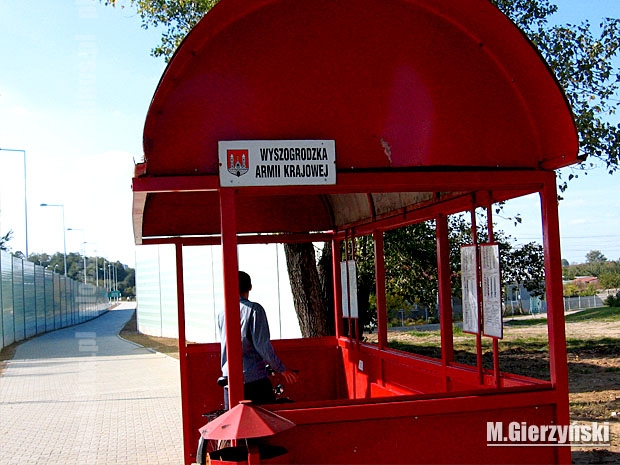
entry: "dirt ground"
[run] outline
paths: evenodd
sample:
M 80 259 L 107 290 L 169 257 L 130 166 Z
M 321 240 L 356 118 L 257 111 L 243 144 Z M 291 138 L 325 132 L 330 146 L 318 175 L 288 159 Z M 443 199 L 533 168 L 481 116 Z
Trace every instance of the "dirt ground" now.
M 620 338 L 620 325 L 616 322 L 570 322 L 566 324 L 566 336 L 569 341 L 569 351 L 567 355 L 569 374 L 569 396 L 571 415 L 571 420 L 586 424 L 593 421 L 610 423 L 611 447 L 602 449 L 598 448 L 573 448 L 573 464 L 601 464 L 620 463 L 620 344 L 597 344 L 574 350 L 570 349 L 570 339 L 589 339 L 597 341 L 612 338 L 619 342 Z M 516 334 L 526 337 L 536 332 L 545 334 L 547 328 L 543 327 L 511 328 Z
M 588 322 L 567 322 L 566 329 L 571 421 L 586 424 L 596 421 L 600 423 L 608 421 L 610 425 L 611 447 L 572 448 L 573 464 L 620 464 L 620 323 L 614 322 L 586 321 Z M 545 324 L 530 326 L 512 326 L 508 322 L 504 328 L 504 338 L 500 343 L 501 355 L 500 359 L 502 371 L 532 376 L 543 379 L 549 379 L 548 354 L 546 343 L 547 329 Z M 455 358 L 461 362 L 475 364 L 475 356 L 471 346 L 473 336 L 464 334 L 454 336 L 455 348 Z M 432 342 L 420 333 L 409 334 L 405 332 L 389 332 L 388 341 L 411 344 L 424 350 L 423 341 Z M 492 362 L 490 347 L 486 347 L 484 362 L 485 366 L 490 367 Z

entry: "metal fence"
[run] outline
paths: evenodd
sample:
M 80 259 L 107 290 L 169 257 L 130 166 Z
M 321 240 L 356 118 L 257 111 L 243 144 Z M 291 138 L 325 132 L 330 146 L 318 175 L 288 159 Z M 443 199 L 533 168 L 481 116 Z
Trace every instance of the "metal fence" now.
M 509 317 L 516 315 L 528 315 L 545 314 L 547 311 L 547 301 L 524 294 L 525 296 L 518 300 L 505 299 L 503 303 L 503 317 Z M 593 308 L 603 307 L 605 299 L 609 295 L 615 295 L 620 289 L 610 289 L 593 296 L 586 296 L 564 297 L 564 312 Z M 429 314 L 428 309 L 422 306 L 416 306 L 415 308 L 407 311 L 403 310 L 399 311 L 398 316 L 401 320 L 402 324 L 408 319 L 419 320 L 428 320 Z M 452 297 L 452 309 L 454 321 L 462 321 L 462 304 L 459 298 Z
M 604 302 L 601 296 L 597 295 L 592 296 L 564 297 L 564 305 L 565 311 L 581 309 L 586 309 L 600 307 L 604 307 Z
M 54 273 L 30 262 L 12 256 L 6 252 L 0 250 L 0 349 L 11 344 L 46 332 L 81 323 L 96 317 L 107 310 L 109 306 L 106 290 L 91 284 L 84 284 Z

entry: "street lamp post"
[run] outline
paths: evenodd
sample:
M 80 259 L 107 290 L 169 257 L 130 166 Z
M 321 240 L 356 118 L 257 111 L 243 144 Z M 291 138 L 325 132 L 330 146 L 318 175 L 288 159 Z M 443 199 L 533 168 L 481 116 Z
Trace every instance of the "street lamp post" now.
M 0 148 L 0 151 L 17 152 L 21 152 L 23 155 L 23 161 L 24 183 L 24 206 L 25 228 L 25 244 L 26 260 L 28 260 L 29 253 L 28 244 L 28 225 L 27 202 L 27 170 L 26 155 L 26 151 L 21 149 L 16 149 Z
M 67 276 L 67 272 L 66 239 L 66 233 L 65 222 L 64 209 L 64 205 L 60 204 L 51 204 L 41 203 L 40 206 L 43 207 L 61 207 L 62 209 L 62 214 L 63 232 L 63 236 L 64 258 L 64 274 L 66 278 Z
M 67 228 L 67 231 L 80 231 L 82 232 L 83 262 L 83 269 L 84 283 L 85 285 L 87 280 L 86 269 L 86 246 L 87 242 L 85 240 L 85 233 L 83 229 L 77 228 Z
M 87 265 L 86 250 L 86 244 L 88 244 L 88 242 L 84 241 L 83 244 L 83 256 L 84 276 L 84 284 L 86 284 L 87 280 L 87 273 L 86 269 Z

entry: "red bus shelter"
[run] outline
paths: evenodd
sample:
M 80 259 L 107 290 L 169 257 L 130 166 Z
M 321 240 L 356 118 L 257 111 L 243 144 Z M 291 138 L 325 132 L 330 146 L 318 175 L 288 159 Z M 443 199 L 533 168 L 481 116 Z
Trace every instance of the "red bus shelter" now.
M 489 422 L 530 425 L 569 424 L 568 389 L 555 170 L 577 162 L 578 143 L 571 111 L 550 70 L 524 35 L 487 0 L 221 0 L 188 35 L 167 67 L 151 103 L 144 130 L 144 162 L 136 166 L 133 217 L 136 244 L 176 244 L 180 364 L 186 464 L 193 462 L 203 414 L 221 404 L 219 344 L 189 344 L 185 339 L 183 269 L 183 246 L 220 244 L 223 250 L 224 289 L 229 348 L 231 406 L 242 400 L 241 347 L 236 342 L 239 326 L 237 245 L 250 243 L 332 241 L 335 270 L 341 270 L 343 243 L 362 235 L 374 236 L 378 322 L 378 344 L 365 343 L 347 324 L 356 318 L 342 305 L 341 273 L 334 274 L 336 336 L 273 342 L 286 365 L 301 368 L 300 381 L 288 389 L 294 403 L 267 407 L 297 425 L 266 441 L 286 447 L 289 463 L 570 463 L 570 447 L 490 447 L 487 434 Z M 542 380 L 502 372 L 494 337 L 495 363 L 493 369 L 454 362 L 447 217 L 452 214 L 486 208 L 492 230 L 492 204 L 538 192 L 543 226 L 549 339 L 550 379 Z M 387 340 L 383 232 L 429 219 L 436 223 L 439 304 L 441 319 L 441 360 L 390 349 Z

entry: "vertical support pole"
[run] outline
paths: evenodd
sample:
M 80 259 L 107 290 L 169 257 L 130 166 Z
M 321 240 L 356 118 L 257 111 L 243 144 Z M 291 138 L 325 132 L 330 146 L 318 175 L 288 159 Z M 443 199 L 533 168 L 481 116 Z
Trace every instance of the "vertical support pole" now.
M 444 389 L 447 393 L 450 389 L 450 382 L 447 373 L 447 368 L 454 359 L 453 336 L 453 324 L 451 298 L 451 283 L 450 278 L 451 274 L 450 263 L 450 249 L 448 231 L 448 220 L 445 214 L 440 213 L 436 219 L 436 239 L 437 255 L 438 277 L 438 293 L 440 313 L 440 331 L 441 341 L 442 363 L 444 370 Z
M 550 367 L 550 376 L 551 382 L 557 394 L 557 424 L 562 425 L 570 425 L 568 378 L 568 371 L 566 353 L 565 318 L 564 319 L 560 238 L 555 173 L 551 172 L 541 192 L 541 207 L 543 231 L 544 260 L 547 303 L 547 315 Z M 558 463 L 571 464 L 570 448 L 558 447 Z
M 499 349 L 498 338 L 494 337 L 492 339 L 493 362 L 493 366 L 495 385 L 498 389 L 501 385 L 500 371 L 499 360 Z M 490 243 L 494 242 L 493 217 L 492 208 L 491 195 L 489 195 L 489 202 L 487 206 L 487 220 L 488 238 L 488 242 Z
M 476 283 L 478 299 L 478 306 L 477 310 L 478 318 L 478 331 L 476 335 L 476 355 L 479 378 L 479 382 L 481 385 L 484 383 L 483 362 L 482 346 L 481 305 L 480 273 L 479 268 L 479 257 L 477 235 L 476 213 L 475 198 L 471 210 L 471 226 L 472 242 L 475 247 L 476 245 L 476 262 L 475 266 L 476 272 Z
M 345 232 L 344 246 L 344 255 L 346 280 L 347 286 L 347 295 L 348 299 L 346 304 L 347 308 L 348 316 L 347 321 L 348 335 L 349 341 L 352 345 L 353 326 L 352 323 L 351 310 L 351 306 L 350 304 L 351 300 L 349 280 L 349 275 L 347 262 L 349 261 L 350 255 L 348 231 Z
M 377 315 L 378 337 L 378 346 L 381 351 L 387 347 L 387 316 L 386 301 L 385 278 L 384 241 L 383 231 L 373 231 L 374 246 L 375 266 L 376 296 Z
M 36 263 L 33 268 L 34 272 L 34 277 L 33 275 L 34 281 L 33 289 L 34 291 L 34 298 L 35 318 L 35 335 L 39 335 L 38 329 L 39 325 L 38 324 L 38 313 L 37 286 L 37 280 Z
M 359 322 L 359 313 L 358 316 L 354 318 L 349 318 L 352 323 L 355 334 L 355 342 L 359 352 L 360 341 L 361 337 L 361 330 Z M 351 239 L 351 260 L 355 262 L 356 260 L 356 245 L 355 236 L 352 230 Z M 357 301 L 358 295 L 353 295 L 349 291 L 349 302 Z M 348 271 L 349 269 L 347 264 L 347 282 L 351 283 L 353 277 L 349 275 Z M 349 284 L 349 288 L 351 285 Z
M 182 243 L 176 242 L 175 247 L 177 306 L 178 334 L 178 341 L 180 365 L 180 377 L 182 410 L 183 436 L 184 456 L 189 458 L 192 447 L 191 423 L 189 395 L 188 358 L 185 331 L 184 281 L 183 268 L 183 250 Z
M 225 311 L 226 339 L 227 358 L 229 377 L 228 381 L 229 399 L 229 405 L 232 410 L 244 397 L 243 363 L 242 358 L 240 317 L 237 242 L 235 191 L 230 188 L 224 188 L 219 190 L 220 198 L 220 208 L 222 243 Z
M 341 241 L 334 238 L 332 241 L 332 277 L 334 293 L 334 309 L 335 327 L 336 337 L 339 338 L 343 335 L 343 323 L 341 302 L 342 300 L 342 292 L 340 280 L 340 271 L 341 249 Z

